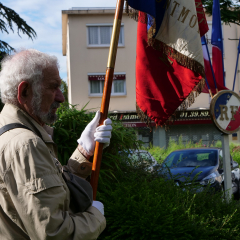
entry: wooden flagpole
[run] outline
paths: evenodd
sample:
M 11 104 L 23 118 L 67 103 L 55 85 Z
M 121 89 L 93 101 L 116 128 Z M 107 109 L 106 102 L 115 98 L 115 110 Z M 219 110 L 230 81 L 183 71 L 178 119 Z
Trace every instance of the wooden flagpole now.
M 213 99 L 213 95 L 210 88 L 209 90 L 208 88 L 211 99 Z M 217 92 L 217 89 L 216 90 Z
M 100 119 L 99 124 L 102 125 L 104 120 L 107 118 L 109 105 L 113 78 L 115 63 L 117 53 L 118 43 L 121 26 L 122 14 L 123 12 L 124 0 L 117 0 L 116 10 L 115 13 L 113 27 L 111 40 L 110 44 L 109 53 L 106 72 L 104 86 L 103 94 L 102 98 L 101 109 L 100 108 L 101 115 Z M 96 200 L 97 188 L 101 162 L 103 148 L 103 144 L 98 142 L 96 142 L 92 168 L 91 180 L 90 182 L 93 189 L 93 199 Z

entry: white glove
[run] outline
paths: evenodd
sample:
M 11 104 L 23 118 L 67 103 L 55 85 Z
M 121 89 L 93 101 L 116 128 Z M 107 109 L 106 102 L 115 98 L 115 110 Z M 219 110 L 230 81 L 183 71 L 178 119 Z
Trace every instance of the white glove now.
M 97 127 L 99 125 L 100 115 L 100 111 L 97 111 L 95 116 L 92 121 L 88 124 L 82 133 L 80 138 L 77 141 L 87 153 L 88 155 L 92 156 L 94 152 L 95 146 L 95 141 L 97 141 L 104 144 L 103 148 L 107 147 L 109 145 L 111 136 L 112 126 L 111 127 L 112 122 L 109 118 L 105 120 L 101 126 Z
M 92 206 L 96 208 L 104 215 L 104 206 L 101 202 L 97 201 L 93 201 Z

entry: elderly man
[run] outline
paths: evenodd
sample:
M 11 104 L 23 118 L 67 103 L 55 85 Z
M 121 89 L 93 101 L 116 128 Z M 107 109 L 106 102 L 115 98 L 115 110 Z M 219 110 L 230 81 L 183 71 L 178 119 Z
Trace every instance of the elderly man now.
M 0 115 L 0 127 L 13 123 L 20 123 L 29 129 L 16 128 L 6 132 L 0 136 L 0 240 L 41 239 L 55 239 L 59 240 L 70 239 L 96 239 L 105 227 L 106 223 L 103 213 L 103 205 L 99 202 L 94 202 L 85 212 L 74 212 L 70 207 L 70 195 L 68 187 L 62 177 L 62 167 L 57 158 L 56 148 L 52 139 L 52 129 L 44 124 L 51 124 L 57 119 L 56 112 L 59 105 L 65 100 L 59 88 L 61 83 L 58 70 L 58 63 L 56 58 L 32 49 L 22 51 L 7 57 L 2 62 L 2 70 L 0 74 L 0 81 L 1 97 L 5 105 Z M 68 161 L 66 168 L 74 174 L 86 178 L 91 172 L 91 163 L 87 160 L 93 153 L 96 140 L 108 144 L 111 136 L 111 120 L 105 120 L 105 125 L 97 127 L 101 113 L 97 112 L 95 118 L 86 128 L 78 141 L 79 145 Z

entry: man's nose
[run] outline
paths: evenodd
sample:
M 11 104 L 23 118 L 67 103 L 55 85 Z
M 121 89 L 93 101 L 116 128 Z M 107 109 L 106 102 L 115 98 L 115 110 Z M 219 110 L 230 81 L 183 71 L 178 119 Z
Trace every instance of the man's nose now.
M 58 103 L 62 103 L 66 100 L 65 99 L 61 90 L 59 89 L 58 89 L 56 94 L 55 97 L 55 101 L 60 102 Z

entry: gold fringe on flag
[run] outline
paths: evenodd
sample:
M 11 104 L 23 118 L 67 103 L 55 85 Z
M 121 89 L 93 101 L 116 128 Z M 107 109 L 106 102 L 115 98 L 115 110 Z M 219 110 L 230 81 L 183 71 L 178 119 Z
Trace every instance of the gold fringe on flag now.
M 156 26 L 154 17 L 153 16 L 150 23 L 151 27 L 148 31 L 148 45 L 161 52 L 168 57 L 170 57 L 178 62 L 178 63 L 187 68 L 202 76 L 202 78 L 198 84 L 197 84 L 193 90 L 188 96 L 180 105 L 175 111 L 163 125 L 167 126 L 168 125 L 173 123 L 176 115 L 176 111 L 186 110 L 189 107 L 195 102 L 195 98 L 200 94 L 205 86 L 205 74 L 204 67 L 198 62 L 180 53 L 166 44 L 154 38 L 156 31 Z M 130 7 L 127 0 L 125 6 L 125 11 L 129 17 L 133 19 L 142 23 L 149 24 L 147 14 L 143 13 L 139 15 L 139 11 L 134 9 Z M 152 120 L 143 112 L 136 103 L 136 111 L 141 121 L 146 123 L 146 124 L 151 130 L 151 124 Z
M 185 110 L 189 107 L 195 102 L 196 98 L 200 94 L 202 90 L 205 86 L 205 80 L 204 78 L 200 80 L 200 81 L 195 87 L 194 89 L 188 96 L 180 105 L 175 111 L 167 120 L 164 124 L 158 126 L 165 126 L 166 130 L 168 127 L 168 126 L 173 124 L 176 119 L 176 112 Z M 136 112 L 142 122 L 146 123 L 146 124 L 152 131 L 151 123 L 153 122 L 149 116 L 141 110 L 141 109 L 136 102 Z
M 185 67 L 199 74 L 204 77 L 205 77 L 205 73 L 204 68 L 200 63 L 180 53 L 166 44 L 154 38 L 156 31 L 156 25 L 154 17 L 152 17 L 152 19 L 150 23 L 151 27 L 148 31 L 148 45 L 168 56 L 174 59 L 180 64 Z M 141 12 L 139 16 L 139 11 L 132 8 L 128 5 L 128 0 L 126 0 L 126 6 L 125 10 L 129 17 L 135 20 L 135 21 L 139 21 L 146 24 L 148 23 L 149 25 L 147 14 Z

